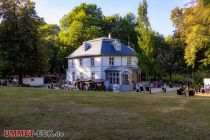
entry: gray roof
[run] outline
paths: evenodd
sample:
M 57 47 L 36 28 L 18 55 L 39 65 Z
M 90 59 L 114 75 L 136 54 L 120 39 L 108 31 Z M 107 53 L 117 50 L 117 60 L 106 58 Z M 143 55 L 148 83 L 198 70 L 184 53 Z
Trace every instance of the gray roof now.
M 76 58 L 83 57 L 100 56 L 132 56 L 134 55 L 134 51 L 131 47 L 127 46 L 124 44 L 120 42 L 115 39 L 113 39 L 102 37 L 103 38 L 99 38 L 92 40 L 88 40 L 90 41 L 83 42 L 83 44 L 71 54 L 66 58 Z M 120 50 L 116 50 L 115 47 L 116 42 L 118 42 L 120 44 L 121 48 Z

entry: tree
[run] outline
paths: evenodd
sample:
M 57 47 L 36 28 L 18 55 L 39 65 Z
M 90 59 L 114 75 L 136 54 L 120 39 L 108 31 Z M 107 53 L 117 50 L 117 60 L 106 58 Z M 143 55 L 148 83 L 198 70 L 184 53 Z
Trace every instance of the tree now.
M 193 68 L 197 68 L 201 65 L 209 65 L 210 63 L 210 37 L 209 26 L 210 22 L 209 17 L 210 9 L 210 5 L 209 1 L 201 0 L 197 0 L 192 2 L 194 4 L 190 7 L 184 8 L 176 8 L 172 11 L 171 18 L 176 28 L 176 32 L 180 35 L 182 39 L 186 44 L 187 45 L 185 49 L 185 58 L 187 65 L 192 67 Z
M 106 36 L 107 35 L 110 33 L 111 33 L 113 38 L 117 38 L 118 39 L 122 42 L 126 44 L 129 42 L 131 44 L 129 44 L 133 49 L 136 45 L 137 47 L 137 33 L 135 29 L 136 25 L 136 19 L 134 14 L 130 13 L 129 13 L 122 17 L 118 14 L 112 15 L 113 16 L 108 16 L 104 18 L 104 26 L 102 27 L 104 32 L 103 34 Z
M 65 67 L 66 61 L 65 57 L 71 53 L 83 43 L 81 42 L 88 40 L 103 36 L 102 28 L 101 28 L 103 20 L 103 17 L 101 9 L 99 8 L 94 4 L 88 4 L 82 3 L 82 4 L 76 7 L 70 12 L 66 15 L 60 20 L 61 31 L 60 31 L 56 40 L 57 43 L 59 47 L 58 57 L 59 57 L 60 62 L 64 64 L 63 67 Z
M 59 73 L 61 71 L 61 67 L 62 65 L 58 59 L 58 54 L 57 56 L 59 49 L 57 46 L 56 42 L 56 38 L 60 30 L 60 27 L 58 25 L 54 24 L 47 24 L 45 23 L 44 25 L 40 27 L 40 33 L 42 38 L 44 42 L 44 45 L 47 49 L 49 54 L 49 62 L 50 66 L 49 71 L 51 73 Z
M 42 25 L 43 21 L 36 13 L 35 8 L 35 4 L 29 0 L 2 0 L 0 4 L 0 15 L 2 20 L 0 27 L 0 55 L 3 60 L 4 69 L 6 70 L 9 75 L 15 74 L 19 74 L 19 81 L 22 85 L 22 79 L 23 75 L 40 75 L 46 73 L 48 67 L 47 58 L 48 54 L 46 48 L 42 45 L 43 43 L 38 29 Z
M 66 15 L 60 20 L 61 30 L 59 34 L 58 38 L 61 43 L 61 44 L 65 45 L 64 48 L 67 47 L 71 47 L 70 51 L 71 50 L 75 50 L 83 41 L 91 39 L 102 36 L 101 26 L 103 18 L 103 16 L 100 8 L 99 8 L 94 4 L 88 4 L 82 3 L 82 4 L 76 7 L 70 12 Z
M 138 10 L 137 24 L 137 28 L 136 29 L 138 33 L 138 44 L 139 48 L 136 53 L 137 56 L 139 60 L 141 69 L 145 72 L 150 75 L 158 74 L 159 65 L 155 58 L 155 52 L 156 48 L 154 46 L 154 38 L 152 30 L 150 25 L 149 20 L 147 16 L 147 4 L 146 0 L 143 0 L 142 3 L 140 3 Z
M 160 49 L 158 55 L 158 59 L 160 63 L 163 70 L 162 72 L 165 73 L 169 74 L 169 78 L 171 82 L 172 79 L 172 74 L 177 70 L 181 68 L 183 61 L 183 51 L 182 46 L 181 46 L 179 41 L 175 40 L 177 39 L 170 35 L 165 38 L 164 43 Z

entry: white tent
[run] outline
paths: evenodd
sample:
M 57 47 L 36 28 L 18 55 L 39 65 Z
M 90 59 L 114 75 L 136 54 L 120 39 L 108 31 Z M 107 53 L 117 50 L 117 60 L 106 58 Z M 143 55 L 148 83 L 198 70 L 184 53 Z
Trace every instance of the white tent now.
M 206 90 L 208 84 L 209 86 L 210 84 L 210 78 L 204 78 L 204 87 Z

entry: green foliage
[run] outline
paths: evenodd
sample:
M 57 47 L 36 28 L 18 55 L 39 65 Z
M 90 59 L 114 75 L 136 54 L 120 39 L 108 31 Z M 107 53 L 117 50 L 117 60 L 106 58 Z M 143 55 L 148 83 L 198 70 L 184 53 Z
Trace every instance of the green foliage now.
M 94 4 L 89 4 L 83 3 L 78 6 L 77 6 L 70 12 L 62 18 L 60 22 L 61 28 L 61 29 L 68 30 L 69 27 L 75 20 L 78 21 L 82 22 L 86 28 L 88 28 L 92 26 L 99 26 L 102 20 L 102 16 L 103 17 L 101 9 L 99 8 Z
M 118 14 L 112 15 L 113 16 L 108 16 L 104 18 L 104 24 L 102 28 L 105 36 L 111 33 L 113 38 L 117 38 L 118 39 L 122 42 L 126 44 L 129 42 L 131 47 L 134 48 L 136 45 L 137 47 L 137 33 L 135 29 L 136 23 L 136 19 L 134 14 L 130 13 L 128 13 L 123 17 Z
M 210 8 L 209 2 L 208 2 L 204 0 L 198 0 L 193 2 L 193 6 L 181 9 L 180 8 L 176 8 L 172 11 L 171 18 L 173 22 L 177 29 L 177 34 L 179 34 L 180 35 L 182 39 L 187 45 L 185 49 L 185 58 L 187 65 L 192 67 L 193 68 L 198 68 L 200 64 L 201 65 L 206 65 L 210 64 L 210 35 L 209 28 L 210 22 L 209 18 Z
M 169 35 L 169 36 L 166 37 L 163 45 L 159 50 L 158 57 L 157 57 L 159 62 L 160 62 L 162 68 L 162 72 L 164 73 L 168 73 L 169 75 L 169 79 L 172 80 L 172 75 L 176 70 L 179 71 L 180 71 L 180 68 L 184 69 L 186 67 L 183 67 L 183 47 L 181 46 L 180 41 L 175 38 L 174 37 Z
M 22 75 L 40 75 L 46 73 L 48 70 L 48 57 L 47 49 L 43 46 L 43 42 L 40 34 L 38 28 L 43 24 L 43 20 L 37 16 L 35 9 L 35 4 L 28 0 L 3 0 L 3 3 L 0 5 L 1 9 L 0 13 L 2 20 L 0 26 L 0 54 L 3 61 L 4 69 L 9 75 L 18 74 L 20 78 L 20 82 L 22 82 Z
M 207 78 L 210 77 L 210 71 L 208 70 L 201 69 L 201 70 L 196 71 L 193 75 L 193 85 L 196 87 L 202 87 L 203 85 L 203 78 Z
M 99 37 L 102 35 L 101 28 L 100 26 L 102 22 L 102 13 L 100 8 L 97 8 L 97 6 L 93 4 L 86 4 L 84 3 L 76 7 L 69 13 L 62 18 L 60 22 L 61 26 L 61 30 L 58 36 L 58 42 L 63 46 L 59 46 L 63 49 L 65 49 L 70 53 L 74 50 L 80 45 L 81 45 L 83 41 Z
M 138 9 L 137 27 L 136 29 L 138 33 L 138 43 L 139 49 L 137 49 L 136 54 L 139 60 L 141 69 L 148 74 L 153 75 L 159 75 L 161 74 L 160 69 L 160 65 L 158 61 L 156 60 L 157 54 L 157 48 L 159 45 L 159 41 L 161 40 L 159 35 L 154 33 L 151 28 L 150 25 L 147 15 L 147 4 L 146 0 L 143 0 L 142 4 L 141 2 Z
M 138 16 L 137 20 L 138 26 L 143 28 L 150 29 L 151 29 L 150 23 L 147 15 L 148 14 L 147 9 L 148 7 L 147 2 L 148 1 L 144 0 L 139 4 L 138 12 Z
M 76 7 L 70 12 L 61 19 L 60 22 L 61 29 L 56 39 L 56 42 L 59 50 L 57 56 L 59 63 L 63 64 L 62 67 L 66 67 L 66 57 L 82 44 L 82 42 L 99 37 L 103 35 L 101 28 L 103 21 L 103 17 L 101 9 L 99 8 L 94 4 L 88 4 L 82 3 L 82 4 Z
M 49 56 L 48 59 L 49 65 L 50 63 L 49 72 L 52 73 L 58 73 L 62 71 L 61 67 L 62 65 L 58 59 L 58 54 L 57 56 L 59 49 L 57 46 L 56 42 L 56 38 L 60 30 L 59 26 L 55 24 L 45 24 L 39 28 L 41 36 L 42 36 L 43 41 L 45 48 L 47 48 Z

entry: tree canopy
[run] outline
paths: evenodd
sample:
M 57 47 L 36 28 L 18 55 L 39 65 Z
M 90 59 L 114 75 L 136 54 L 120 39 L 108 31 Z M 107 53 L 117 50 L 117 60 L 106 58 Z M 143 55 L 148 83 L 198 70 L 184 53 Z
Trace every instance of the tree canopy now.
M 58 39 L 63 49 L 68 49 L 69 52 L 80 46 L 83 41 L 91 39 L 98 37 L 102 35 L 101 26 L 103 18 L 102 12 L 100 8 L 99 8 L 94 4 L 90 4 L 82 3 L 82 4 L 76 7 L 70 12 L 61 19 L 60 22 L 61 30 L 58 36 Z
M 172 11 L 171 18 L 177 30 L 176 29 L 177 34 L 179 34 L 182 39 L 186 44 L 185 52 L 184 57 L 188 66 L 194 67 L 198 67 L 200 65 L 206 65 L 210 64 L 210 28 L 210 20 L 209 16 L 210 10 L 210 5 L 209 1 L 201 0 L 197 0 L 192 2 L 193 5 L 186 8 L 176 8 Z
M 108 16 L 104 18 L 103 28 L 102 28 L 104 32 L 104 36 L 106 36 L 110 33 L 111 33 L 113 38 L 117 38 L 118 39 L 122 42 L 126 44 L 129 42 L 130 43 L 129 45 L 134 48 L 135 47 L 137 46 L 137 33 L 135 29 L 136 25 L 136 18 L 134 14 L 130 13 L 129 13 L 124 16 L 123 17 L 118 14 L 112 15 L 113 16 Z
M 43 21 L 36 13 L 35 8 L 35 4 L 29 0 L 2 0 L 0 7 L 0 14 L 2 20 L 0 26 L 0 53 L 3 63 L 4 67 L 3 68 L 7 73 L 12 74 L 18 74 L 19 76 L 20 83 L 22 83 L 22 76 L 27 74 L 30 75 L 40 75 L 48 71 L 47 59 L 47 55 L 46 50 L 42 44 L 42 40 L 39 32 L 39 28 Z
M 137 24 L 137 28 L 136 28 L 138 35 L 138 44 L 139 48 L 138 48 L 136 53 L 139 60 L 141 69 L 148 74 L 152 75 L 156 73 L 157 75 L 158 71 L 155 71 L 158 69 L 158 65 L 156 60 L 155 57 L 155 47 L 153 35 L 154 35 L 150 25 L 149 20 L 147 16 L 147 4 L 146 0 L 143 0 L 139 5 L 138 11 Z

